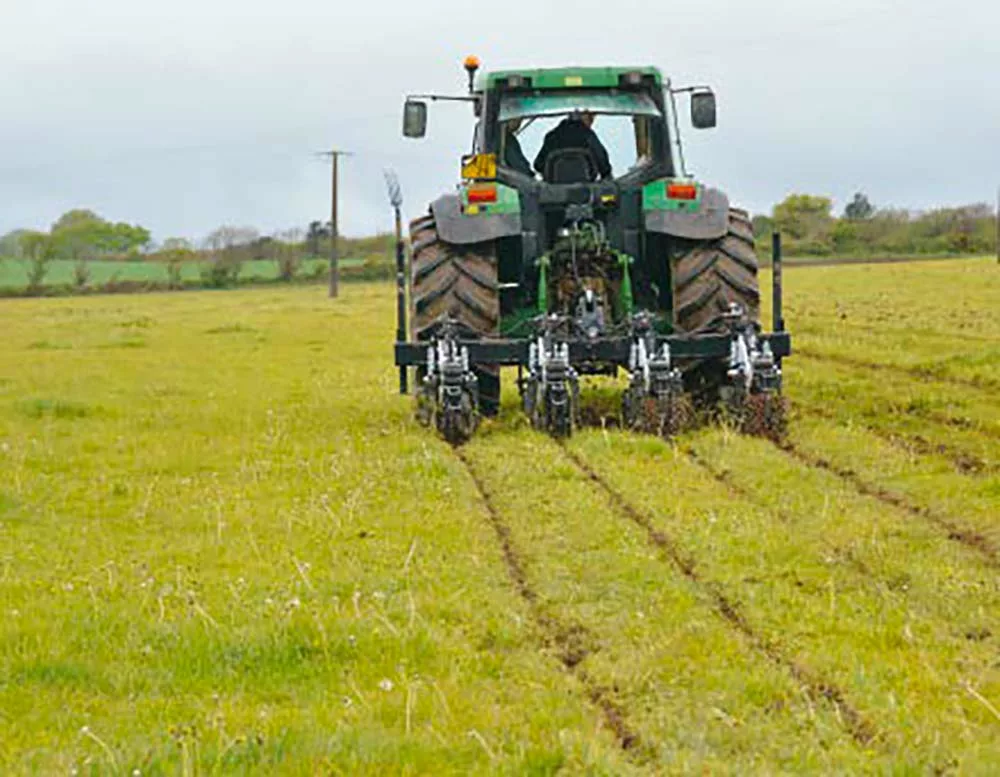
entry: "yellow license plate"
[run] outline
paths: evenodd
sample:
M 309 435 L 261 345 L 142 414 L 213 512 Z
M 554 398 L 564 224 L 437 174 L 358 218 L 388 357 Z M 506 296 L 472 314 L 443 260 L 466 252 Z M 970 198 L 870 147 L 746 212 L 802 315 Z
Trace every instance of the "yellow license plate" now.
M 473 180 L 492 180 L 496 178 L 497 174 L 497 160 L 495 154 L 479 154 L 464 157 L 462 161 L 462 178 Z

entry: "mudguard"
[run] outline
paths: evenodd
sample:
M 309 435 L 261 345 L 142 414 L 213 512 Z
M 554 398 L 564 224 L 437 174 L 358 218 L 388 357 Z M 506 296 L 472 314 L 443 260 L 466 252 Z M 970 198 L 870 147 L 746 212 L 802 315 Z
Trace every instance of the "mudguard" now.
M 697 240 L 708 240 L 721 238 L 727 233 L 729 225 L 729 210 L 730 206 L 728 198 L 722 191 L 706 187 L 703 191 L 700 206 L 697 210 L 675 210 L 657 209 L 645 211 L 645 227 L 647 232 L 661 233 L 676 237 Z
M 505 237 L 521 234 L 522 227 L 521 216 L 519 212 L 471 215 L 463 214 L 461 210 L 461 200 L 459 195 L 445 195 L 432 203 L 431 208 L 436 224 L 437 232 L 441 240 L 450 244 L 463 245 L 490 241 Z

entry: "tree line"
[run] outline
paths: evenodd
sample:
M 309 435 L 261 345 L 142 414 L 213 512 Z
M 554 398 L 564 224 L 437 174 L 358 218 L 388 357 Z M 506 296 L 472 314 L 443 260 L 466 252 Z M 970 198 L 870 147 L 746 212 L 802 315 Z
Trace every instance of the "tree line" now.
M 785 250 L 791 256 L 840 256 L 844 257 L 985 254 L 994 251 L 996 238 L 995 213 L 993 207 L 985 203 L 940 208 L 919 212 L 889 207 L 876 207 L 864 192 L 857 192 L 838 217 L 833 213 L 833 200 L 825 196 L 794 194 L 774 206 L 769 215 L 757 215 L 753 220 L 755 235 L 761 253 L 770 253 L 770 234 L 776 230 L 783 234 Z
M 16 230 L 0 237 L 0 257 L 28 261 L 28 289 L 40 289 L 43 285 L 51 262 L 55 260 L 73 261 L 74 287 L 86 287 L 91 275 L 89 263 L 93 261 L 137 261 L 162 263 L 166 267 L 167 287 L 182 288 L 182 268 L 194 264 L 199 267 L 202 285 L 212 287 L 236 285 L 245 263 L 260 260 L 275 262 L 277 271 L 276 280 L 291 282 L 299 277 L 308 258 L 329 255 L 332 249 L 330 224 L 319 221 L 311 222 L 307 228 L 291 228 L 266 236 L 254 227 L 222 225 L 197 242 L 179 237 L 168 238 L 157 244 L 153 242 L 150 231 L 142 226 L 108 221 L 91 210 L 75 209 L 62 215 L 48 231 Z M 388 264 L 391 248 L 390 238 L 385 234 L 363 239 L 337 238 L 341 256 L 362 257 L 367 264 Z M 367 267 L 367 276 L 378 276 L 384 269 Z

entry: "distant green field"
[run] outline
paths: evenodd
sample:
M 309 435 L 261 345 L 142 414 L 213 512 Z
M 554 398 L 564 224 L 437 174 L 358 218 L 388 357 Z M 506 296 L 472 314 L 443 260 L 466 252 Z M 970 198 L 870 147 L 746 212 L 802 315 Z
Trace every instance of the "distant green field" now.
M 92 261 L 87 263 L 90 269 L 89 285 L 99 285 L 112 280 L 133 281 L 166 282 L 168 278 L 166 263 L 143 261 Z M 0 259 L 0 288 L 21 288 L 27 285 L 30 262 L 26 260 Z M 53 260 L 49 266 L 44 284 L 57 286 L 73 284 L 75 262 L 68 260 Z M 240 276 L 242 280 L 276 278 L 278 273 L 277 262 L 269 260 L 255 260 L 244 264 Z M 199 280 L 201 263 L 193 262 L 183 266 L 182 275 L 185 280 Z M 302 274 L 307 275 L 315 271 L 317 266 L 325 267 L 327 259 L 310 259 L 303 263 Z M 365 261 L 359 258 L 341 259 L 341 267 L 359 267 Z
M 111 281 L 156 282 L 164 283 L 168 281 L 166 264 L 154 261 L 95 261 L 88 262 L 90 273 L 87 286 L 96 287 Z M 27 286 L 30 261 L 21 259 L 0 258 L 0 289 L 21 289 Z M 65 287 L 74 285 L 75 262 L 68 260 L 53 260 L 50 264 L 44 282 L 44 286 Z M 789 257 L 785 260 L 791 264 L 818 264 L 891 263 L 912 260 L 904 257 L 898 259 L 838 257 Z M 244 263 L 240 277 L 242 281 L 275 279 L 278 274 L 277 262 L 270 260 L 256 260 Z M 299 275 L 308 276 L 326 267 L 327 260 L 323 258 L 312 258 L 304 261 Z M 182 278 L 186 281 L 199 281 L 202 266 L 201 262 L 191 262 L 182 267 Z M 360 268 L 365 262 L 364 258 L 353 257 L 341 259 L 341 268 Z M 762 264 L 767 267 L 769 259 L 762 255 Z M 958 257 L 935 257 L 941 259 Z M 973 257 L 960 257 L 967 260 Z

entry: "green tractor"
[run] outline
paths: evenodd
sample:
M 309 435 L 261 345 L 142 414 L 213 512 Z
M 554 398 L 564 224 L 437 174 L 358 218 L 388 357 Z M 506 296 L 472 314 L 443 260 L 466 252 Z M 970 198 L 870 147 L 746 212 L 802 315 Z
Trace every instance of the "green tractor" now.
M 731 207 L 726 194 L 687 175 L 678 131 L 677 94 L 690 94 L 692 124 L 700 129 L 716 126 L 716 96 L 706 87 L 676 89 L 653 67 L 530 69 L 478 74 L 478 59 L 466 60 L 469 86 L 467 95 L 411 95 L 404 106 L 404 135 L 415 139 L 426 135 L 428 101 L 468 102 L 476 119 L 473 148 L 462 160 L 462 180 L 457 189 L 432 203 L 427 215 L 412 222 L 410 271 L 400 273 L 400 301 L 408 287 L 410 305 L 401 302 L 396 365 L 416 368 L 418 415 L 456 445 L 471 437 L 481 417 L 498 413 L 502 367 L 516 367 L 522 406 L 535 427 L 563 438 L 580 423 L 579 376 L 626 374 L 620 415 L 625 426 L 670 436 L 681 430 L 699 409 L 722 408 L 749 432 L 778 434 L 784 422 L 780 360 L 790 354 L 790 339 L 781 322 L 780 240 L 776 240 L 773 333 L 763 333 L 759 320 L 760 294 L 751 220 L 746 212 Z M 573 140 L 550 150 L 543 137 L 559 122 L 594 123 L 594 132 L 609 145 Z M 544 146 L 531 170 L 521 149 L 532 150 Z

